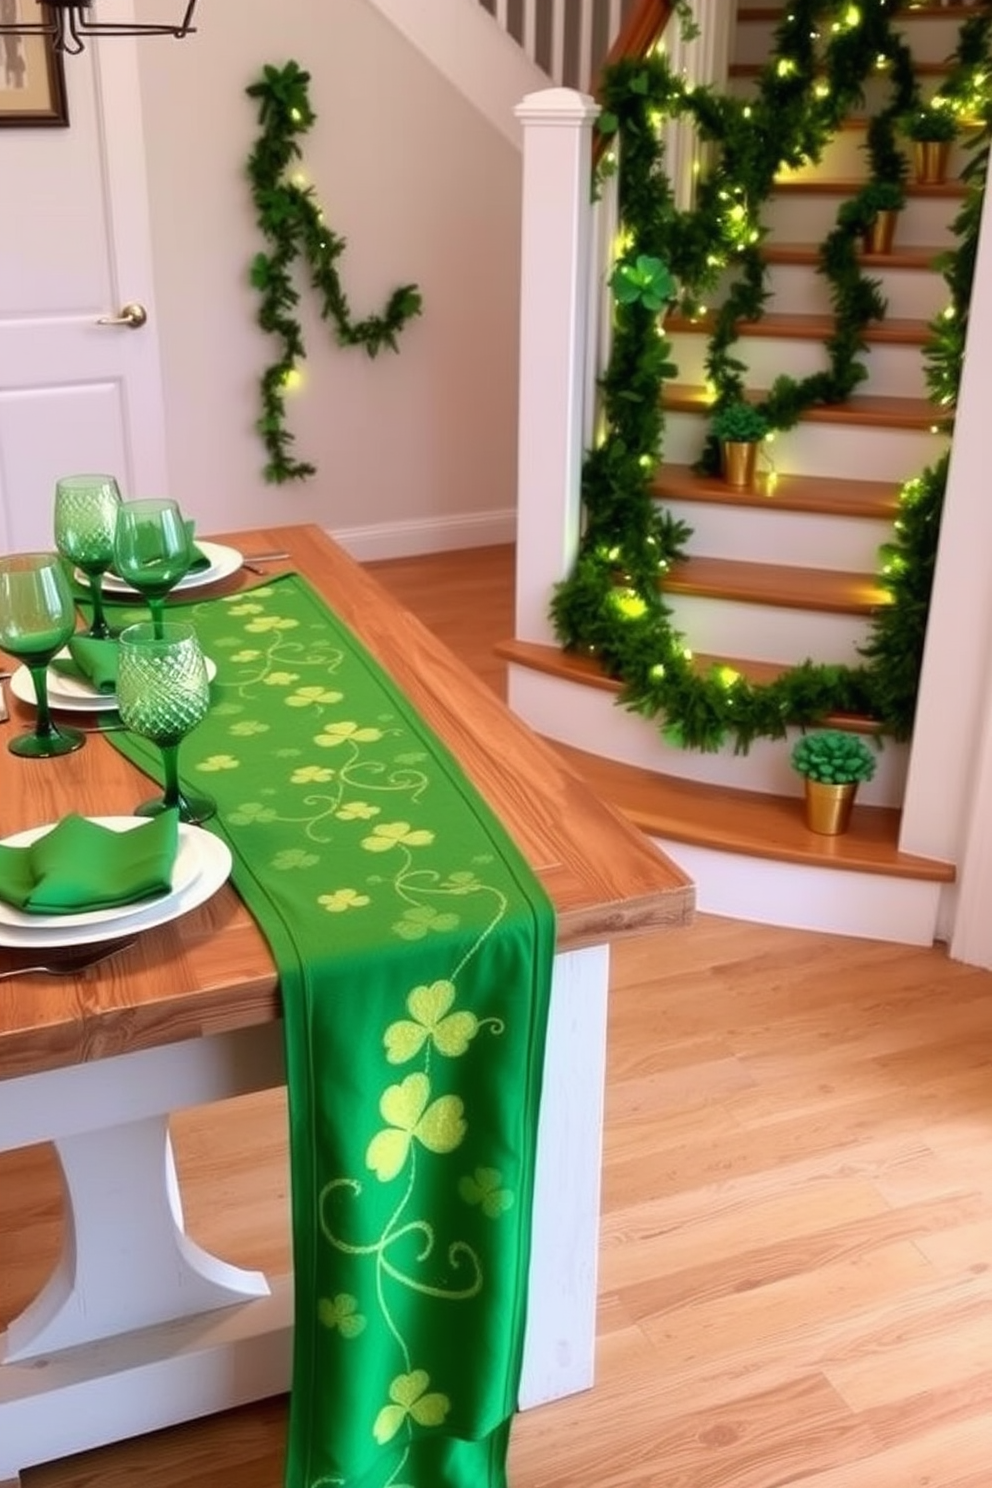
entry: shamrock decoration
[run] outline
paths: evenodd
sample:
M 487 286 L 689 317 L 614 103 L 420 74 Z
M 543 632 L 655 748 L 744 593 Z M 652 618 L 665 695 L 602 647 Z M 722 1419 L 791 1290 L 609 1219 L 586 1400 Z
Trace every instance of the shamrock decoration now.
M 610 281 L 610 287 L 619 303 L 630 304 L 639 300 L 648 311 L 659 312 L 675 297 L 674 279 L 661 259 L 647 255 L 639 255 L 633 263 L 620 263 L 615 270 Z

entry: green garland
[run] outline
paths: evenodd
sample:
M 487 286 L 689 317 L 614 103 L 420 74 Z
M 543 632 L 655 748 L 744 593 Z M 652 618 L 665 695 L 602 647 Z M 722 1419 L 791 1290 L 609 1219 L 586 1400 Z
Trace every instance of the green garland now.
M 781 738 L 789 726 L 818 724 L 830 714 L 870 715 L 896 738 L 911 732 L 948 461 L 944 458 L 906 486 L 879 577 L 892 599 L 875 617 L 860 667 L 803 663 L 762 687 L 722 663 L 701 676 L 664 600 L 666 570 L 684 554 L 692 531 L 656 502 L 651 485 L 663 446 L 662 388 L 677 373 L 652 305 L 663 266 L 681 286 L 680 307 L 691 315 L 722 275 L 731 285 L 716 315 L 705 363 L 719 409 L 743 394 L 747 367 L 734 352 L 740 323 L 760 317 L 768 294 L 760 245 L 765 234 L 760 214 L 782 165 L 816 160 L 884 58 L 890 96 L 868 130 L 869 180 L 842 208 L 820 251 L 820 272 L 830 281 L 834 318 L 825 371 L 801 380 L 778 377 L 761 407 L 773 429 L 789 428 L 814 404 L 843 402 L 867 374 L 861 362 L 867 324 L 886 312 L 879 285 L 863 273 L 855 248 L 884 193 L 904 192 L 905 161 L 895 142 L 897 130 L 920 96 L 910 54 L 890 21 L 902 1 L 864 0 L 859 8 L 834 0 L 792 0 L 753 98 L 746 101 L 685 84 L 660 56 L 620 62 L 606 73 L 599 129 L 618 143 L 603 170 L 617 169 L 622 248 L 611 278 L 615 301 L 612 350 L 600 382 L 603 435 L 584 460 L 581 491 L 585 521 L 575 570 L 555 591 L 550 609 L 558 638 L 566 648 L 591 653 L 622 686 L 621 699 L 630 710 L 662 722 L 665 739 L 684 748 L 746 751 L 758 737 Z M 958 246 L 941 265 L 951 293 L 950 308 L 930 330 L 928 385 L 937 404 L 951 410 L 959 382 L 992 120 L 987 84 L 990 19 L 987 6 L 964 23 L 947 88 L 976 125 L 975 156 L 966 172 L 967 200 L 955 224 Z M 664 168 L 658 121 L 685 116 L 716 153 L 716 164 L 698 184 L 695 208 L 679 212 Z M 717 442 L 710 436 L 699 463 L 712 470 Z M 649 293 L 630 292 L 638 281 Z
M 311 129 L 316 117 L 309 102 L 309 74 L 292 61 L 281 68 L 266 65 L 260 78 L 245 91 L 259 102 L 260 135 L 246 163 L 258 225 L 270 248 L 256 255 L 251 266 L 250 281 L 260 295 L 257 323 L 280 342 L 280 353 L 261 377 L 261 413 L 255 425 L 269 456 L 263 472 L 267 481 L 279 484 L 312 476 L 316 467 L 290 456 L 294 435 L 285 426 L 285 396 L 307 354 L 301 328 L 294 311 L 300 299 L 290 272 L 298 257 L 308 266 L 311 285 L 318 294 L 321 318 L 333 322 L 339 345 L 362 346 L 372 358 L 385 346 L 397 350 L 396 338 L 408 321 L 421 313 L 422 299 L 416 285 L 404 285 L 393 292 L 383 313 L 355 322 L 335 266 L 347 243 L 327 226 L 312 187 L 299 184 L 288 175 L 292 163 L 302 155 L 297 139 Z

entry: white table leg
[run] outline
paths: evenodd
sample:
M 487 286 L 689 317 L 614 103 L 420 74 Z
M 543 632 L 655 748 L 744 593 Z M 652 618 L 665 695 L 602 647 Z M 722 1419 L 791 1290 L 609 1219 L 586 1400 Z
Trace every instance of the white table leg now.
M 62 1169 L 66 1201 L 65 1237 L 59 1263 L 43 1290 L 8 1327 L 0 1362 L 25 1361 L 83 1343 L 266 1295 L 270 1289 L 262 1272 L 237 1269 L 204 1251 L 185 1234 L 166 1116 L 153 1116 L 108 1130 L 62 1138 L 55 1143 Z

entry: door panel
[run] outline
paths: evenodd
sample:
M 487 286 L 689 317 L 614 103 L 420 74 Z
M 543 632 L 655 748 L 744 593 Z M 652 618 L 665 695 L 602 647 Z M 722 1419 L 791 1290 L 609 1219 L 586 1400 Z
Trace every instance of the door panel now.
M 104 470 L 117 475 L 125 495 L 166 493 L 164 420 L 155 314 L 135 41 L 119 38 L 91 42 L 83 54 L 65 61 L 70 123 L 68 129 L 6 129 L 0 132 L 0 548 L 7 551 L 51 547 L 52 491 L 58 475 L 84 470 Z M 116 316 L 127 301 L 138 301 L 148 310 L 148 322 L 140 329 L 98 325 L 99 317 Z

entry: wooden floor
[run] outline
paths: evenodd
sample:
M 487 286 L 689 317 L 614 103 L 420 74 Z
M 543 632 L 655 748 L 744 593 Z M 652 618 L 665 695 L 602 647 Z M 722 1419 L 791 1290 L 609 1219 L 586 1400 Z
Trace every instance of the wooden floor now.
M 620 947 L 615 953 L 610 1016 L 597 1383 L 594 1391 L 518 1417 L 511 1446 L 511 1488 L 987 1488 L 992 1467 L 992 975 L 949 962 L 943 953 L 698 918 L 694 926 Z M 289 1256 L 283 1104 L 272 1094 L 178 1116 L 173 1134 L 193 1237 L 242 1265 L 284 1267 Z M 279 1488 L 285 1404 L 278 1400 L 25 1473 L 29 1488 Z M 498 687 L 502 673 L 488 655 L 490 640 L 509 633 L 509 553 L 495 550 L 385 565 L 381 576 Z M 52 1265 L 59 1238 L 59 1186 L 50 1153 L 39 1149 L 0 1161 L 0 1324 L 26 1302 Z

